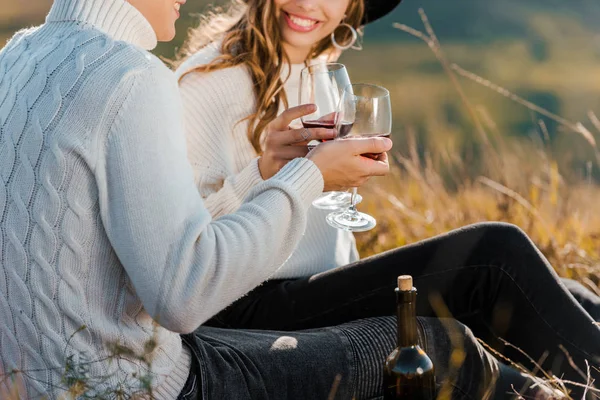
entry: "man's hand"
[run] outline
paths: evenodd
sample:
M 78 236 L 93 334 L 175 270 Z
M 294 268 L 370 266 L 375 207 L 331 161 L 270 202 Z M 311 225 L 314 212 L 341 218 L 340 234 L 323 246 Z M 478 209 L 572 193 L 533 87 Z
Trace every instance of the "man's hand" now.
M 386 175 L 389 171 L 389 164 L 386 152 L 392 148 L 392 142 L 389 138 L 375 137 L 371 138 L 359 138 L 345 139 L 322 143 L 310 152 L 306 157 L 313 161 L 322 172 L 325 183 L 325 191 L 344 190 L 351 187 L 358 187 L 364 184 L 370 177 Z M 362 156 L 364 154 L 380 154 L 376 160 Z

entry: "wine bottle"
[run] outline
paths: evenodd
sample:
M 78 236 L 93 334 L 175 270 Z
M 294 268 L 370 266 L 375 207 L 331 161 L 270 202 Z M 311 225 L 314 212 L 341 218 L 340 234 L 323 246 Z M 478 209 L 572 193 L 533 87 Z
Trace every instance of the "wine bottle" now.
M 434 366 L 431 360 L 418 343 L 416 312 L 416 304 L 417 290 L 413 287 L 412 276 L 405 275 L 398 277 L 398 286 L 395 290 L 397 302 L 397 346 L 387 358 L 384 367 L 384 400 L 391 400 L 409 399 L 414 400 L 434 400 L 436 395 L 435 385 Z

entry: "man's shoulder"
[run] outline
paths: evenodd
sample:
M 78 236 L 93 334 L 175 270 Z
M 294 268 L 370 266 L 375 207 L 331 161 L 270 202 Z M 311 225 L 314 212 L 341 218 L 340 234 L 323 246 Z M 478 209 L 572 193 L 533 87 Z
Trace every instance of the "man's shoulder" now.
M 0 60 L 5 57 L 10 53 L 14 54 L 26 50 L 28 46 L 28 38 L 41 27 L 39 26 L 22 29 L 14 33 L 14 35 L 4 44 L 0 44 Z
M 41 26 L 32 26 L 34 27 L 29 27 L 21 29 L 15 32 L 13 36 L 9 39 L 8 40 L 5 46 L 5 48 L 18 45 L 18 44 L 28 36 L 31 35 L 38 30 Z
M 150 85 L 158 83 L 176 87 L 176 82 L 172 71 L 157 57 L 151 53 L 139 47 L 127 42 L 116 40 L 102 33 L 95 44 L 89 43 L 84 47 L 77 49 L 74 58 L 81 60 L 75 66 L 87 68 L 91 72 L 86 80 L 93 80 L 119 91 L 124 90 L 129 92 L 134 82 L 138 82 L 137 86 Z
M 115 42 L 115 46 L 118 50 L 118 54 L 116 54 L 112 62 L 108 62 L 103 65 L 105 69 L 118 77 L 124 77 L 130 75 L 138 75 L 145 76 L 157 74 L 174 80 L 173 72 L 157 57 L 151 53 L 135 46 L 124 42 Z
M 85 79 L 85 75 L 102 76 L 107 83 L 118 81 L 122 78 L 132 74 L 147 73 L 152 70 L 172 74 L 168 68 L 155 56 L 139 47 L 126 42 L 116 40 L 93 27 L 83 24 L 73 24 L 60 29 L 46 24 L 17 32 L 0 52 L 0 61 L 11 63 L 21 57 L 21 63 L 36 65 L 50 74 L 58 70 L 62 70 L 63 74 L 75 73 L 79 77 Z

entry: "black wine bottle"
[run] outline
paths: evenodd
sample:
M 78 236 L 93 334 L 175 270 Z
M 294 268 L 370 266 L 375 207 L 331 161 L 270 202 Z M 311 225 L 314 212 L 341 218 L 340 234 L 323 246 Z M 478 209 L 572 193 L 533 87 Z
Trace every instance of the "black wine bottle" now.
M 413 287 L 412 276 L 405 275 L 398 277 L 398 286 L 395 290 L 397 301 L 397 346 L 387 358 L 384 367 L 384 400 L 432 400 L 436 398 L 434 367 L 432 361 L 418 343 L 416 312 L 416 304 L 417 290 Z

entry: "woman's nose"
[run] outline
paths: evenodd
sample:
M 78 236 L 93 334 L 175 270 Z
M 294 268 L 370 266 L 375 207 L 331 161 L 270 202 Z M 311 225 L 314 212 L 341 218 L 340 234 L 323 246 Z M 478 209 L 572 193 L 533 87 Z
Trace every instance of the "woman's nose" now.
M 298 7 L 306 11 L 312 11 L 316 9 L 318 1 L 316 0 L 296 0 L 295 2 Z

